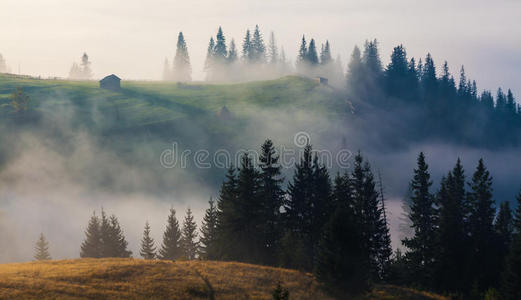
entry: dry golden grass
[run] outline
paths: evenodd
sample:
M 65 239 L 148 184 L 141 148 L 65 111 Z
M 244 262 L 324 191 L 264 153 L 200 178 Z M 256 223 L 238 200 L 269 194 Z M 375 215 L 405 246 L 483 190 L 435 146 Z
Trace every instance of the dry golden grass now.
M 296 271 L 284 269 L 229 262 L 197 261 L 148 261 L 137 259 L 77 259 L 70 260 L 22 263 L 0 265 L 0 299 L 208 299 L 209 288 L 205 280 L 210 284 L 216 299 L 271 299 L 271 293 L 279 281 L 290 291 L 291 299 L 331 299 L 322 293 L 311 275 Z
M 231 262 L 199 261 L 150 261 L 138 259 L 82 259 L 8 264 L 0 265 L 0 299 L 164 299 L 210 299 L 209 295 L 213 290 L 214 299 L 272 299 L 272 292 L 279 281 L 289 290 L 291 299 L 316 299 L 325 300 L 332 299 L 322 292 L 311 274 L 285 269 Z M 447 298 L 432 294 L 411 289 L 389 285 L 380 285 L 366 295 L 357 298 L 363 300 L 447 300 Z

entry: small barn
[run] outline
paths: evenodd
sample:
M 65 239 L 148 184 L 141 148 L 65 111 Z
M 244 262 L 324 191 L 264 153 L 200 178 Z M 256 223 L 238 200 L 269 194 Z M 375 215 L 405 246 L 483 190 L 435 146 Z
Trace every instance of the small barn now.
M 99 81 L 100 85 L 100 89 L 101 88 L 113 91 L 120 91 L 121 89 L 120 83 L 121 79 L 117 76 L 113 74 L 110 75 L 105 77 Z
M 317 77 L 316 80 L 319 84 L 326 85 L 328 84 L 328 79 L 323 77 Z

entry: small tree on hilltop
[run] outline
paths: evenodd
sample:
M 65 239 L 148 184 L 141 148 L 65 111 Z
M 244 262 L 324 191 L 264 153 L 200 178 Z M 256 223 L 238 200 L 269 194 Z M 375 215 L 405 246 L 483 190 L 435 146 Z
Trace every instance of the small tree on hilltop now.
M 51 258 L 48 248 L 48 243 L 46 239 L 43 234 L 44 233 L 41 233 L 39 238 L 37 242 L 36 241 L 35 253 L 34 258 L 39 261 L 48 260 L 52 259 Z
M 143 237 L 141 241 L 141 248 L 140 255 L 145 259 L 154 259 L 156 256 L 156 248 L 154 245 L 154 241 L 153 239 L 150 235 L 150 226 L 148 221 L 147 221 L 144 228 Z
M 196 241 L 197 237 L 197 226 L 194 220 L 194 218 L 190 208 L 188 208 L 186 214 L 183 224 L 182 237 L 181 242 L 184 254 L 185 257 L 189 260 L 194 260 L 198 249 L 198 242 Z
M 179 224 L 175 216 L 175 210 L 171 207 L 169 218 L 168 216 L 167 226 L 163 236 L 163 243 L 161 248 L 159 251 L 159 255 L 160 259 L 170 260 L 174 260 L 179 258 L 182 254 L 182 250 L 180 246 L 181 237 L 181 233 L 179 228 Z

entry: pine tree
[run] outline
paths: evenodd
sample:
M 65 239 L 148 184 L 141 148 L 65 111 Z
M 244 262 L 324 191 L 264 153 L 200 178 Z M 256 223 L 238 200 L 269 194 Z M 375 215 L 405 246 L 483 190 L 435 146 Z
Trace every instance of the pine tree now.
M 262 145 L 259 159 L 260 175 L 260 184 L 259 197 L 262 203 L 262 227 L 264 251 L 263 256 L 264 263 L 269 264 L 275 264 L 276 255 L 280 249 L 280 242 L 282 230 L 282 222 L 280 209 L 283 204 L 284 192 L 282 188 L 283 178 L 281 178 L 281 167 L 279 163 L 279 156 L 277 155 L 272 141 L 268 139 Z
M 269 63 L 273 65 L 274 65 L 278 64 L 279 60 L 279 58 L 277 46 L 275 36 L 273 30 L 270 34 L 270 37 L 268 47 L 268 51 Z
M 192 212 L 190 208 L 187 208 L 186 215 L 183 224 L 181 242 L 183 252 L 186 259 L 191 260 L 195 259 L 197 252 L 198 248 L 197 235 L 197 226 L 194 219 Z
M 346 77 L 347 85 L 347 89 L 350 96 L 356 99 L 358 99 L 363 96 L 362 92 L 363 88 L 363 66 L 360 49 L 356 46 L 355 46 L 351 56 L 351 59 L 348 66 Z
M 254 52 L 252 43 L 251 38 L 250 30 L 248 29 L 243 40 L 242 49 L 242 56 L 244 61 L 248 63 L 249 63 L 253 62 L 254 56 Z
M 148 220 L 145 224 L 145 225 L 143 233 L 143 237 L 141 241 L 141 246 L 140 255 L 145 259 L 151 260 L 156 258 L 156 248 L 154 244 L 154 240 L 150 235 L 150 226 Z
M 229 46 L 228 56 L 227 59 L 228 63 L 232 64 L 233 63 L 237 61 L 237 57 L 238 57 L 237 51 L 234 39 L 232 39 Z
M 214 37 L 211 37 L 208 45 L 206 58 L 205 63 L 205 71 L 207 74 L 207 79 L 213 79 L 214 74 L 213 74 L 215 66 L 215 42 L 213 38 Z
M 337 295 L 341 298 L 345 298 L 348 295 L 353 295 L 361 293 L 368 289 L 368 284 L 370 275 L 366 263 L 366 259 L 367 253 L 363 246 L 363 235 L 360 230 L 361 229 L 352 208 L 348 203 L 339 203 L 329 222 L 325 226 L 319 248 L 317 263 L 315 270 L 317 278 L 332 294 Z M 337 193 L 339 189 L 345 187 L 338 187 Z
M 366 41 L 362 58 L 362 62 L 363 62 L 368 75 L 374 80 L 378 80 L 382 73 L 382 64 L 380 59 L 377 40 L 376 39 L 372 41 Z
M 513 231 L 513 214 L 508 201 L 503 201 L 500 205 L 499 211 L 496 218 L 495 222 L 494 227 L 498 240 L 498 251 L 500 264 L 503 264 L 507 253 L 510 247 L 512 239 Z
M 421 68 L 421 72 L 419 72 L 421 79 L 421 83 L 424 90 L 424 95 L 426 95 L 427 100 L 431 101 L 436 98 L 437 94 L 437 82 L 435 64 L 429 52 L 426 57 L 425 62 L 422 66 L 420 63 Z
M 217 208 L 213 199 L 210 197 L 209 203 L 209 207 L 206 211 L 202 221 L 200 242 L 199 253 L 199 257 L 209 260 L 214 260 L 218 258 L 218 255 L 216 250 L 217 244 L 218 212 Z
M 85 239 L 81 246 L 80 257 L 84 258 L 89 257 L 94 258 L 98 258 L 102 257 L 101 250 L 101 225 L 99 219 L 94 212 L 89 221 L 88 226 L 85 232 Z
M 253 62 L 258 63 L 264 63 L 266 59 L 266 54 L 265 52 L 266 50 L 262 36 L 260 32 L 259 27 L 260 26 L 256 25 L 253 35 L 252 42 L 251 42 L 253 53 Z
M 496 280 L 499 276 L 499 271 L 495 248 L 495 237 L 493 223 L 496 212 L 495 207 L 495 202 L 492 198 L 492 179 L 489 172 L 486 168 L 482 159 L 480 159 L 470 185 L 471 190 L 468 194 L 469 202 L 471 206 L 471 213 L 469 217 L 470 233 L 472 241 L 472 252 L 471 272 L 473 278 L 479 289 L 483 291 L 496 284 Z
M 328 42 L 327 40 L 325 46 L 322 47 L 320 55 L 320 64 L 325 65 L 327 65 L 332 62 L 332 58 L 330 46 L 329 40 Z
M 159 251 L 159 258 L 165 260 L 176 260 L 182 256 L 182 249 L 180 244 L 181 240 L 181 234 L 178 222 L 175 215 L 175 210 L 171 207 L 170 212 L 168 217 L 166 230 L 163 235 L 163 242 L 160 250 Z
M 521 299 L 521 191 L 517 198 L 517 207 L 514 218 L 514 234 L 509 253 L 506 260 L 505 267 L 502 278 L 502 288 L 501 290 L 503 298 L 501 299 L 510 300 Z
M 385 71 L 385 86 L 387 93 L 391 96 L 395 97 L 402 98 L 407 96 L 408 88 L 409 83 L 410 85 L 409 74 L 409 69 L 406 51 L 402 44 L 393 49 L 391 56 L 391 61 L 387 67 Z
M 221 186 L 219 196 L 217 203 L 217 240 L 216 251 L 219 258 L 224 259 L 231 260 L 236 258 L 240 249 L 236 246 L 239 239 L 235 233 L 240 229 L 240 225 L 236 213 L 238 209 L 237 198 L 237 178 L 236 169 L 231 165 L 227 172 L 226 177 Z
M 216 41 L 214 49 L 214 57 L 216 62 L 221 64 L 225 62 L 228 55 L 228 53 L 226 45 L 226 40 L 221 27 L 219 27 L 218 32 L 216 36 Z
M 307 43 L 304 34 L 302 37 L 301 43 L 298 54 L 296 64 L 297 70 L 302 73 L 304 71 L 303 68 L 307 67 L 308 61 L 308 57 L 307 53 L 308 53 Z
M 174 80 L 176 81 L 187 82 L 191 81 L 191 69 L 190 60 L 186 43 L 182 32 L 179 32 L 177 43 L 177 48 L 174 60 L 173 70 L 174 74 Z
M 437 269 L 436 280 L 441 291 L 450 292 L 465 290 L 469 288 L 468 276 L 466 271 L 468 251 L 468 236 L 467 227 L 465 219 L 466 213 L 465 200 L 466 196 L 465 185 L 465 177 L 463 168 L 459 159 L 458 160 L 455 167 L 441 182 L 440 189 L 437 200 L 440 206 L 439 211 L 439 248 L 437 260 Z
M 434 197 L 429 190 L 432 184 L 424 154 L 421 152 L 418 157 L 417 162 L 417 167 L 414 171 L 414 176 L 410 184 L 411 190 L 411 195 L 410 200 L 412 204 L 411 209 L 408 216 L 415 234 L 412 238 L 407 238 L 402 242 L 407 248 L 406 256 L 411 272 L 410 276 L 419 286 L 428 287 L 431 285 L 436 253 L 436 231 L 437 213 L 435 208 Z
M 311 65 L 317 65 L 319 62 L 317 51 L 314 38 L 313 40 L 312 38 L 309 43 L 308 49 L 307 52 L 307 59 L 306 61 Z
M 103 220 L 102 223 L 102 249 L 106 249 L 103 252 L 104 257 L 118 257 L 127 258 L 131 256 L 132 252 L 127 249 L 128 243 L 125 238 L 116 215 L 111 215 L 108 219 L 108 225 L 109 223 L 108 232 L 108 240 L 104 240 L 103 227 Z
M 241 248 L 237 260 L 253 263 L 260 263 L 262 260 L 263 236 L 259 231 L 263 225 L 263 218 L 262 220 L 263 208 L 262 203 L 260 200 L 260 178 L 259 173 L 253 165 L 252 159 L 245 153 L 241 158 L 241 165 L 239 169 L 237 180 L 237 203 L 235 212 L 236 214 L 238 228 L 235 233 L 239 239 L 239 244 L 235 246 Z
M 49 253 L 49 248 L 48 243 L 43 233 L 41 233 L 39 238 L 37 242 L 36 243 L 34 259 L 40 261 L 46 260 L 50 260 L 52 259 Z
M 294 250 L 297 245 L 304 247 L 303 249 L 296 249 L 297 252 L 302 252 L 303 257 L 297 261 L 293 261 L 290 263 L 286 262 L 288 267 L 309 270 L 312 268 L 313 259 L 312 258 L 312 249 L 310 244 L 311 236 L 311 201 L 313 194 L 313 173 L 312 150 L 311 144 L 304 147 L 304 151 L 299 163 L 296 165 L 292 181 L 288 186 L 288 198 L 285 204 L 285 215 L 288 231 L 286 240 L 293 242 L 293 245 L 286 245 L 286 247 L 290 247 Z
M 496 98 L 496 111 L 500 112 L 498 113 L 502 113 L 506 112 L 507 103 L 506 101 L 506 97 L 501 88 L 498 88 Z

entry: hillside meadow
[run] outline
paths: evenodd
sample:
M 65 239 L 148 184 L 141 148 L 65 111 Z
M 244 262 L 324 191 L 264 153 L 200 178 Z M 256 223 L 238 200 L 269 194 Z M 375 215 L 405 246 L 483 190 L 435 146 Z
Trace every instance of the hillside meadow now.
M 311 274 L 292 270 L 231 262 L 199 261 L 170 261 L 108 258 L 106 259 L 81 259 L 5 264 L 0 265 L 0 299 L 172 299 L 224 299 L 272 299 L 272 294 L 279 281 L 290 293 L 290 299 L 332 299 L 322 291 Z M 447 299 L 431 294 L 394 286 L 378 286 L 359 300 L 380 299 L 442 300 Z

